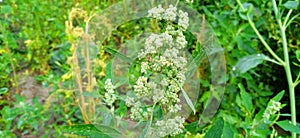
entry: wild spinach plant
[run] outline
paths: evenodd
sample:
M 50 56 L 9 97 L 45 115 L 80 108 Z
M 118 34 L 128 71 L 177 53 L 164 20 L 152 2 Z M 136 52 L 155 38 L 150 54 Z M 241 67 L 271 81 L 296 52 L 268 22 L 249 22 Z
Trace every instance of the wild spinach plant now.
M 182 128 L 185 119 L 181 116 L 175 114 L 182 108 L 180 104 L 179 93 L 180 91 L 187 95 L 182 87 L 185 81 L 185 73 L 187 65 L 186 57 L 180 51 L 187 46 L 187 42 L 183 33 L 188 27 L 188 17 L 186 12 L 179 10 L 178 12 L 176 6 L 170 5 L 166 10 L 160 5 L 148 11 L 150 17 L 158 21 L 162 20 L 166 21 L 167 26 L 165 31 L 157 34 L 153 33 L 146 39 L 145 48 L 140 51 L 136 63 L 141 67 L 136 71 L 140 74 L 133 86 L 133 91 L 129 93 L 126 99 L 126 104 L 130 110 L 130 118 L 135 121 L 140 122 L 146 121 L 148 123 L 146 127 L 146 137 L 163 137 L 167 135 L 175 135 L 183 132 Z M 104 97 L 108 106 L 113 107 L 112 103 L 116 100 L 116 98 L 112 84 L 111 79 L 107 79 L 105 83 L 105 88 L 107 92 Z M 178 19 L 178 23 L 175 27 L 173 22 Z M 191 108 L 195 109 L 191 103 Z
M 295 89 L 295 87 L 299 84 L 300 80 L 300 72 L 298 72 L 298 75 L 296 79 L 292 79 L 292 74 L 290 62 L 289 49 L 286 33 L 286 30 L 295 18 L 297 18 L 300 14 L 296 14 L 295 16 L 291 17 L 290 17 L 294 9 L 298 8 L 299 2 L 297 1 L 288 1 L 282 5 L 282 1 L 279 2 L 279 6 L 275 0 L 272 0 L 272 4 L 275 17 L 276 21 L 277 21 L 281 38 L 280 40 L 282 45 L 284 58 L 282 59 L 279 55 L 275 53 L 268 43 L 267 43 L 258 30 L 255 25 L 252 18 L 253 16 L 253 5 L 249 3 L 246 3 L 242 4 L 240 0 L 236 0 L 239 5 L 241 9 L 241 13 L 244 18 L 248 21 L 250 25 L 264 46 L 272 56 L 275 59 L 270 59 L 269 57 L 262 55 L 257 55 L 258 57 L 261 56 L 263 60 L 264 59 L 268 61 L 270 61 L 283 67 L 285 71 L 289 90 L 290 105 L 291 113 L 291 124 L 279 122 L 277 124 L 286 130 L 292 131 L 292 138 L 296 138 L 296 131 L 291 129 L 293 128 L 297 128 L 296 113 Z M 286 12 L 284 10 L 288 9 L 288 13 L 284 16 Z M 276 105 L 278 103 L 272 103 Z M 265 109 L 268 110 L 269 108 Z

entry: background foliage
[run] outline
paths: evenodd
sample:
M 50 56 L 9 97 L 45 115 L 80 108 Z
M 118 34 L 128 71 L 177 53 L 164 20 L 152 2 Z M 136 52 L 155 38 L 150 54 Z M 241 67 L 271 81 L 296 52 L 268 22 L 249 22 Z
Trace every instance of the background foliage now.
M 3 0 L 0 4 L 0 78 L 0 136 L 10 137 L 33 136 L 60 136 L 64 133 L 59 129 L 63 126 L 83 123 L 83 118 L 77 105 L 73 90 L 70 65 L 71 49 L 71 43 L 65 32 L 66 28 L 65 23 L 68 19 L 68 15 L 73 7 L 78 7 L 90 13 L 98 12 L 117 2 L 117 0 L 73 1 Z M 225 50 L 228 74 L 225 94 L 220 109 L 210 124 L 200 127 L 195 127 L 199 115 L 191 115 L 185 126 L 185 133 L 177 137 L 238 137 L 253 136 L 257 137 L 274 136 L 289 136 L 290 132 L 286 131 L 275 123 L 277 121 L 290 119 L 289 115 L 290 111 L 289 106 L 288 89 L 284 69 L 276 64 L 264 61 L 257 67 L 245 72 L 238 72 L 234 70 L 239 60 L 246 56 L 263 53 L 270 57 L 249 24 L 244 18 L 235 0 L 214 1 L 206 0 L 196 0 L 188 5 L 198 11 L 212 27 L 222 46 Z M 253 19 L 257 28 L 264 38 L 277 54 L 283 58 L 280 37 L 271 2 L 267 0 L 252 0 L 246 2 L 254 4 Z M 149 20 L 142 19 L 127 23 L 121 26 L 106 39 L 105 44 L 113 49 L 119 49 L 118 44 L 140 33 L 137 29 L 149 31 Z M 290 58 L 292 65 L 293 78 L 297 77 L 299 70 L 300 28 L 300 17 L 297 17 L 291 24 L 286 33 L 288 39 Z M 264 124 L 258 123 L 267 107 L 270 100 L 283 90 L 287 92 L 279 100 L 285 106 L 281 109 L 279 118 L 274 119 L 274 123 Z M 27 85 L 21 81 L 29 77 L 34 77 L 34 85 L 41 88 L 30 88 L 31 92 L 42 93 L 41 89 L 50 89 L 44 98 L 41 94 L 35 94 L 35 98 L 26 96 L 24 90 Z M 96 71 L 99 75 L 100 81 L 105 75 L 105 62 L 111 57 L 112 53 L 102 51 L 98 54 L 102 57 L 97 63 L 98 67 Z M 300 107 L 299 85 L 296 89 L 296 107 Z M 196 106 L 201 107 L 205 99 L 205 94 L 203 94 Z M 210 88 L 207 82 L 200 81 L 204 88 Z M 300 11 L 298 7 L 291 15 L 296 15 Z M 122 105 L 119 105 L 118 114 L 122 114 Z M 85 26 L 76 21 L 77 26 Z M 99 82 L 100 87 L 105 83 Z M 299 109 L 296 115 L 300 115 Z M 70 133 L 65 136 L 72 136 Z

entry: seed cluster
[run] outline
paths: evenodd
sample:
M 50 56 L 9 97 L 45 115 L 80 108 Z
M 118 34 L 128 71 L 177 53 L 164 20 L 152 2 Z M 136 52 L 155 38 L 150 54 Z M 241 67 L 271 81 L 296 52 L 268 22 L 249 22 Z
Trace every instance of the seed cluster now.
M 280 111 L 281 107 L 281 103 L 279 102 L 277 102 L 273 100 L 272 101 L 271 99 L 270 104 L 266 109 L 263 115 L 263 118 L 264 122 L 268 122 L 270 120 L 270 116 L 273 115 L 279 111 Z

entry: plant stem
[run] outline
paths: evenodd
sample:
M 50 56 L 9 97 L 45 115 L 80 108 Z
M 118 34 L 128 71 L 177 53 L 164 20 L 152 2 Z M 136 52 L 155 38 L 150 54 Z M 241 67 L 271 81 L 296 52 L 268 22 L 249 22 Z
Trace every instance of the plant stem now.
M 290 65 L 288 49 L 286 34 L 285 35 L 286 26 L 285 26 L 288 19 L 290 15 L 292 10 L 290 10 L 287 16 L 285 22 L 284 20 L 284 24 L 282 24 L 281 19 L 278 15 L 278 9 L 275 0 L 272 0 L 273 6 L 273 8 L 275 12 L 276 18 L 280 28 L 280 32 L 282 41 L 284 58 L 285 62 L 284 67 L 285 70 L 288 83 L 289 91 L 290 104 L 291 112 L 291 116 L 292 124 L 296 126 L 296 109 L 294 85 L 291 72 Z M 296 133 L 293 132 L 292 135 L 293 138 L 296 138 Z
M 290 10 L 289 11 L 284 21 L 283 26 L 287 26 L 287 23 L 291 14 L 293 10 L 292 9 Z
M 249 15 L 248 13 L 247 15 L 247 19 L 250 25 L 258 37 L 265 47 L 274 58 L 282 65 L 286 64 L 285 63 L 271 48 L 268 44 L 263 38 L 261 34 L 259 32 L 255 26 L 255 25 Z M 243 11 L 246 11 L 246 9 L 245 9 L 240 1 L 241 0 L 237 0 L 238 3 Z
M 283 48 L 285 63 L 284 68 L 285 70 L 288 83 L 289 91 L 290 104 L 291 112 L 291 116 L 292 124 L 296 126 L 296 108 L 295 103 L 296 105 L 295 98 L 295 94 L 293 81 L 291 73 L 290 65 L 289 60 L 289 56 L 287 43 L 285 31 L 285 29 L 280 23 L 280 29 L 282 37 L 283 44 Z M 296 133 L 292 133 L 292 137 L 295 138 L 296 138 Z
M 79 65 L 78 62 L 76 51 L 77 51 L 77 46 L 73 52 L 73 62 L 74 70 L 73 70 L 74 72 L 74 76 L 76 80 L 78 86 L 78 90 L 80 93 L 80 101 L 79 106 L 81 110 L 84 121 L 85 124 L 89 124 L 88 115 L 87 117 L 86 108 L 85 99 L 83 95 L 83 88 L 80 74 L 80 70 L 81 70 Z M 73 45 L 75 45 L 74 43 Z
M 286 18 L 284 22 L 284 24 L 282 24 L 280 14 L 279 16 L 279 11 L 275 0 L 272 0 L 273 9 L 278 23 L 280 28 L 280 32 L 282 41 L 284 56 L 284 61 L 280 58 L 273 51 L 268 44 L 267 44 L 258 31 L 248 13 L 247 14 L 247 19 L 249 23 L 259 38 L 263 44 L 274 58 L 280 62 L 283 67 L 284 67 L 288 83 L 289 91 L 290 104 L 291 112 L 291 116 L 292 124 L 296 126 L 296 109 L 295 94 L 294 87 L 295 89 L 295 84 L 294 84 L 291 72 L 289 57 L 288 49 L 287 40 L 285 32 L 286 28 L 289 23 L 288 20 L 292 12 L 292 10 L 289 10 L 289 11 Z M 237 2 L 240 6 L 243 11 L 247 11 L 246 10 L 241 3 L 240 0 L 237 0 Z M 292 133 L 292 137 L 295 138 L 296 138 L 296 133 Z

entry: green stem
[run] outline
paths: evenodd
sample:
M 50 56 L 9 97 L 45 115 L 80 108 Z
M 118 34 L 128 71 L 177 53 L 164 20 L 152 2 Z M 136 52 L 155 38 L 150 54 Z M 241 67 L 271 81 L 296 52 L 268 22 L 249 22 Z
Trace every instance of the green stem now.
M 286 63 L 284 67 L 285 69 L 287 80 L 288 82 L 289 92 L 291 108 L 291 114 L 292 124 L 296 126 L 296 118 L 295 95 L 293 81 L 291 73 L 289 58 L 288 48 L 287 43 L 285 31 L 285 27 L 283 26 L 282 25 L 280 20 L 277 21 L 279 21 L 280 31 L 283 43 L 283 47 L 285 63 Z M 295 138 L 296 138 L 296 133 L 292 133 L 292 137 Z
M 279 11 L 275 0 L 272 0 L 273 9 L 278 23 L 280 28 L 280 32 L 282 41 L 284 58 L 284 62 L 281 58 L 280 59 L 277 55 L 264 40 L 261 35 L 258 31 L 248 13 L 247 15 L 247 19 L 252 28 L 255 32 L 263 44 L 274 58 L 281 63 L 285 70 L 288 83 L 290 100 L 291 116 L 292 124 L 296 126 L 296 110 L 295 93 L 294 89 L 295 87 L 292 76 L 291 71 L 289 57 L 287 41 L 286 34 L 285 35 L 286 26 L 288 23 L 289 25 L 288 20 L 292 12 L 292 10 L 289 11 L 286 18 L 284 22 L 284 24 L 282 24 L 280 15 L 279 14 L 278 15 Z M 243 6 L 240 0 L 237 0 L 237 2 L 240 6 L 243 11 L 245 12 L 246 10 Z M 296 133 L 292 133 L 292 137 L 295 138 L 296 138 Z
M 300 83 L 299 78 L 300 80 L 300 71 L 297 76 L 296 80 L 295 80 L 293 85 L 295 85 L 292 87 L 295 87 Z
M 285 70 L 288 83 L 290 100 L 291 116 L 292 124 L 296 126 L 296 108 L 294 85 L 291 72 L 290 65 L 288 49 L 286 34 L 285 35 L 286 26 L 283 25 L 280 18 L 276 14 L 278 14 L 278 9 L 275 0 L 272 0 L 273 6 L 275 13 L 277 20 L 278 23 L 280 28 L 280 32 L 282 40 L 283 50 L 284 54 L 284 58 L 285 62 L 284 67 Z M 292 137 L 295 138 L 296 138 L 296 133 L 292 133 Z M 290 13 L 289 11 L 288 16 L 285 21 L 286 24 L 287 18 L 289 18 Z
M 177 0 L 175 6 L 176 8 L 179 2 L 179 0 Z
M 287 23 L 291 14 L 293 10 L 292 9 L 290 10 L 289 11 L 284 21 L 283 26 L 285 26 L 286 28 L 287 24 Z
M 285 62 L 279 57 L 278 56 L 271 48 L 268 44 L 263 38 L 261 34 L 259 32 L 255 26 L 254 22 L 251 19 L 248 13 L 247 15 L 247 19 L 250 25 L 265 47 L 269 52 L 281 65 L 285 65 Z M 238 3 L 243 11 L 246 11 L 246 9 L 245 9 L 240 1 L 241 0 L 237 0 Z
M 255 26 L 255 25 L 251 19 L 249 15 L 247 15 L 247 18 L 250 25 L 255 32 L 259 38 L 260 40 L 272 56 L 280 63 L 284 66 L 285 64 L 285 62 L 279 57 L 278 56 L 271 48 L 263 38 L 261 34 L 259 32 Z

